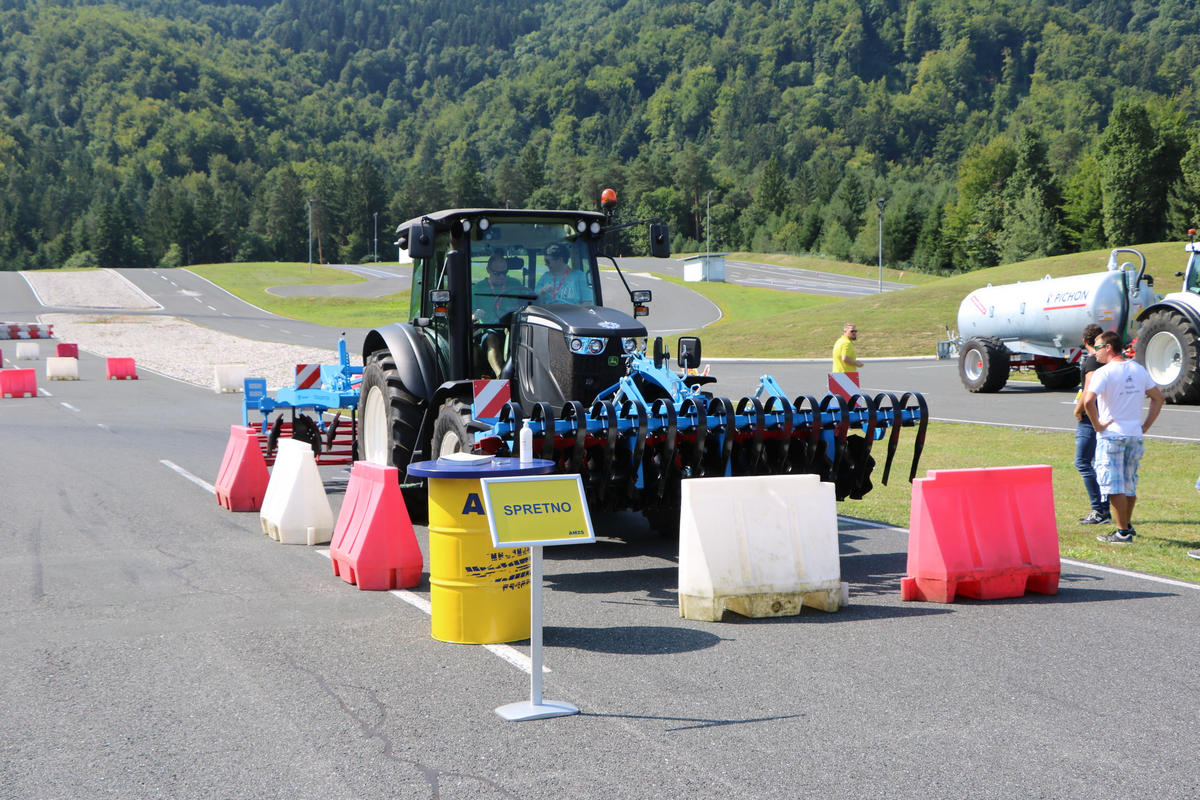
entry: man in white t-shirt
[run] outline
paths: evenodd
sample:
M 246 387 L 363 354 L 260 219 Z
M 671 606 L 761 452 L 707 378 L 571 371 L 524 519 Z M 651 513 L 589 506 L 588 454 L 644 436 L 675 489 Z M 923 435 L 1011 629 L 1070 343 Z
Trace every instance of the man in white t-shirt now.
M 1131 542 L 1136 533 L 1132 525 L 1132 512 L 1136 501 L 1138 469 L 1143 453 L 1143 434 L 1149 430 L 1159 414 L 1165 398 L 1144 367 L 1136 362 L 1123 359 L 1121 338 L 1115 332 L 1104 332 L 1095 338 L 1096 357 L 1103 366 L 1093 373 L 1084 397 L 1085 410 L 1097 433 L 1095 464 L 1096 475 L 1101 491 L 1108 496 L 1117 530 L 1096 537 L 1101 541 L 1113 543 Z M 1147 397 L 1151 400 L 1144 421 L 1142 417 L 1143 400 Z

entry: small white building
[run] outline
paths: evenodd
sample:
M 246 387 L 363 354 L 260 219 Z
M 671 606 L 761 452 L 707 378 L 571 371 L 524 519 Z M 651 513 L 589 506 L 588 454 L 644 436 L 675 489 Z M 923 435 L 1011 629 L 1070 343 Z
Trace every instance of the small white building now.
M 702 254 L 686 257 L 684 261 L 684 281 L 689 282 L 707 281 L 714 282 L 725 282 L 725 253 L 717 253 L 715 254 Z

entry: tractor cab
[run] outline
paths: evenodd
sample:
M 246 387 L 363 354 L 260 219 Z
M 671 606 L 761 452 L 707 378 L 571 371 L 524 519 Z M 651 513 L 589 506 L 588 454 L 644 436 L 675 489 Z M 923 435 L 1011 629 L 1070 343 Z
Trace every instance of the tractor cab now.
M 604 305 L 597 258 L 608 219 L 599 212 L 480 209 L 446 210 L 411 220 L 398 228 L 401 243 L 413 258 L 413 285 L 410 320 L 432 343 L 442 383 L 499 378 L 511 380 L 515 400 L 529 409 L 538 401 L 558 403 L 578 399 L 589 400 L 620 377 L 624 367 L 623 357 L 646 339 L 646 328 L 628 313 Z M 633 313 L 645 312 L 650 292 L 630 292 Z

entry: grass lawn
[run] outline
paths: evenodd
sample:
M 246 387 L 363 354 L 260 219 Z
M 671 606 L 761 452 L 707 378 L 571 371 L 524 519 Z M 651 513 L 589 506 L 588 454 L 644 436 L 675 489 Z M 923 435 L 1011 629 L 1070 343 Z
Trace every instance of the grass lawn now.
M 1200 548 L 1200 495 L 1194 489 L 1199 461 L 1194 443 L 1148 440 L 1140 474 L 1138 501 L 1134 513 L 1134 525 L 1139 534 L 1131 544 L 1117 545 L 1096 542 L 1095 535 L 1112 530 L 1115 526 L 1083 526 L 1077 520 L 1088 511 L 1086 494 L 1074 464 L 1074 434 L 976 425 L 931 422 L 917 476 L 922 477 L 930 470 L 1047 464 L 1052 467 L 1056 517 L 1062 556 L 1200 582 L 1200 562 L 1187 556 L 1187 550 Z M 886 454 L 885 442 L 877 442 L 871 451 L 878 464 L 871 477 L 875 488 L 862 500 L 845 500 L 837 504 L 839 514 L 908 527 L 912 488 L 907 480 L 916 430 L 903 430 L 888 487 L 879 483 Z
M 194 272 L 222 287 L 241 299 L 272 313 L 331 327 L 347 327 L 370 328 L 391 323 L 407 317 L 410 292 L 406 291 L 378 298 L 317 297 L 283 297 L 269 293 L 267 289 L 278 286 L 303 285 L 329 285 L 362 283 L 365 279 L 343 270 L 313 264 L 311 274 L 307 263 L 270 262 L 203 265 L 188 267 Z
M 810 296 L 764 289 L 747 290 L 781 297 L 755 302 L 755 306 L 785 307 L 777 313 L 746 316 L 724 291 L 724 284 L 690 283 L 686 286 L 712 299 L 722 308 L 724 319 L 693 334 L 702 336 L 705 354 L 711 357 L 825 358 L 846 322 L 855 322 L 860 330 L 856 348 L 859 357 L 935 355 L 937 342 L 947 338 L 947 329 L 956 329 L 958 305 L 972 291 L 986 285 L 1038 280 L 1048 274 L 1057 277 L 1104 271 L 1109 251 L 1092 251 L 1001 266 L 945 278 L 922 276 L 921 285 L 909 289 L 849 299 L 827 298 L 814 302 Z M 1163 294 L 1180 289 L 1180 279 L 1173 275 L 1185 265 L 1184 252 L 1181 243 L 1162 243 L 1140 246 L 1148 261 L 1147 272 L 1157 279 L 1156 289 Z M 765 331 L 789 334 L 764 336 Z M 754 260 L 763 261 L 770 257 L 755 256 Z M 794 298 L 789 308 L 786 297 Z

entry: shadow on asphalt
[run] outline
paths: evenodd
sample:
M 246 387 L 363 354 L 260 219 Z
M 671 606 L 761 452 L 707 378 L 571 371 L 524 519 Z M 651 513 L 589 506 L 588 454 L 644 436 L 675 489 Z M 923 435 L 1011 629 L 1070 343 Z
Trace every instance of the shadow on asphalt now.
M 672 654 L 696 651 L 712 647 L 724 640 L 719 636 L 708 632 L 690 628 L 663 626 L 625 626 L 593 628 L 546 626 L 544 630 L 544 644 L 551 647 L 566 647 L 600 653 L 637 655 Z

